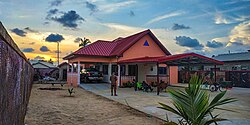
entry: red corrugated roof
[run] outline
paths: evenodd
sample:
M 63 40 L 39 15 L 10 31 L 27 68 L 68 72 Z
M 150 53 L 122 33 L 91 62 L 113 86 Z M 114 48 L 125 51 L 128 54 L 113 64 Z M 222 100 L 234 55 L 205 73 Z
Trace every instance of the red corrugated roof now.
M 166 56 L 162 56 L 160 57 L 144 57 L 131 59 L 119 61 L 118 63 L 139 63 L 154 62 L 158 62 L 160 58 L 164 58 Z
M 162 50 L 166 55 L 171 55 L 170 53 L 161 43 L 154 35 L 149 29 L 144 31 L 143 31 L 133 35 L 123 38 L 120 37 L 112 41 L 109 41 L 99 40 L 85 47 L 83 47 L 79 49 L 73 53 L 63 58 L 66 59 L 73 57 L 75 57 L 71 55 L 80 55 L 99 56 L 120 56 L 128 49 L 144 36 L 148 34 L 151 36 L 151 37 Z
M 191 63 L 189 64 L 193 63 L 191 61 L 196 61 L 197 65 L 198 64 L 201 59 L 202 60 L 205 62 L 200 62 L 201 63 L 210 63 L 212 64 L 223 65 L 224 63 L 220 61 L 204 56 L 199 54 L 193 53 L 186 53 L 182 54 L 179 54 L 167 56 L 163 58 L 161 58 L 160 57 L 159 62 L 167 62 L 179 60 L 185 63 Z M 184 58 L 190 58 L 187 61 L 189 60 L 190 62 L 185 62 L 184 60 L 180 60 Z M 198 59 L 199 60 L 195 60 L 190 57 L 197 57 Z
M 180 66 L 185 65 L 207 65 L 220 65 L 225 64 L 222 62 L 217 60 L 201 55 L 194 53 L 186 53 L 184 54 L 179 54 L 166 56 L 158 57 L 144 57 L 131 59 L 119 61 L 118 63 L 146 63 L 151 62 L 160 63 L 164 63 L 168 65 L 176 65 Z

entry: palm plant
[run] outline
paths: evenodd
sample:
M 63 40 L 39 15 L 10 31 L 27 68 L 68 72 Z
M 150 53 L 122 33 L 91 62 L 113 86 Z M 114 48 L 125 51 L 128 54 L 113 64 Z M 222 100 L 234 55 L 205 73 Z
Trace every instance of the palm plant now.
M 217 106 L 219 106 L 233 102 L 237 101 L 236 100 L 235 98 L 228 98 L 222 99 L 226 92 L 227 91 L 224 91 L 218 94 L 214 97 L 210 103 L 209 100 L 209 95 L 207 91 L 201 89 L 201 86 L 203 79 L 195 75 L 190 79 L 189 85 L 188 83 L 188 88 L 185 88 L 185 91 L 177 90 L 170 90 L 169 93 L 172 99 L 175 109 L 165 104 L 161 103 L 158 103 L 162 106 L 157 108 L 160 108 L 169 111 L 181 117 L 181 118 L 178 123 L 178 124 L 183 125 L 208 125 L 213 123 L 217 125 L 217 122 L 227 120 L 225 119 L 217 117 L 220 115 L 213 115 L 212 113 L 214 109 L 217 109 L 230 111 L 232 110 L 224 109 Z M 165 124 L 170 125 L 177 125 L 177 123 L 173 122 L 168 122 Z
M 91 43 L 92 42 L 88 39 L 84 37 L 84 41 L 83 39 L 79 39 L 81 40 L 81 44 L 80 42 L 79 47 L 82 47 L 80 46 L 85 47 L 87 46 L 87 45 Z

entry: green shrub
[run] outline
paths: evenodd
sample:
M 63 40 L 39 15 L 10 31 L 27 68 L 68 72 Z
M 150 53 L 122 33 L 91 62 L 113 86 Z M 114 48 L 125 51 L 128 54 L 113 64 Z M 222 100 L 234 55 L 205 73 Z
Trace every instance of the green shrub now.
M 214 109 L 219 109 L 221 110 L 232 111 L 230 110 L 217 107 L 219 106 L 233 102 L 237 101 L 236 100 L 235 98 L 228 98 L 222 99 L 226 92 L 227 91 L 224 91 L 216 95 L 214 99 L 210 102 L 209 101 L 209 95 L 207 91 L 206 90 L 202 90 L 200 86 L 201 86 L 203 79 L 198 77 L 199 76 L 194 75 L 190 80 L 189 85 L 188 83 L 188 88 L 185 88 L 185 91 L 177 90 L 169 90 L 169 93 L 173 102 L 172 102 L 175 108 L 173 108 L 165 104 L 161 103 L 158 103 L 162 106 L 158 108 L 160 108 L 171 112 L 181 117 L 179 120 L 178 124 L 182 125 L 208 125 L 213 123 L 217 125 L 217 122 L 227 120 L 223 118 L 219 118 L 219 115 L 213 115 L 212 113 Z M 177 125 L 177 123 L 171 122 L 169 122 L 165 124 L 168 125 Z

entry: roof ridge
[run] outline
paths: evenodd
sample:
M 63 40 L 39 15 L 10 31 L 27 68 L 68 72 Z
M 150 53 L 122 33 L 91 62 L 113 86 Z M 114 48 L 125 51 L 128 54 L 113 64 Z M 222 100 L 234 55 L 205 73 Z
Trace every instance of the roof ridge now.
M 134 44 L 134 40 L 135 41 L 136 41 L 143 36 L 141 36 L 142 34 L 144 36 L 145 35 L 149 33 L 150 32 L 152 32 L 148 29 L 146 30 L 144 30 L 138 33 L 136 33 L 132 35 L 128 36 L 117 41 L 115 41 L 116 43 L 115 47 L 113 49 L 110 54 L 111 55 L 113 55 L 114 50 L 115 52 L 116 47 L 120 46 L 118 45 L 122 46 L 119 44 L 117 43 L 120 43 L 121 40 L 125 40 L 130 38 L 133 37 L 138 36 L 136 38 L 132 39 L 133 42 L 130 42 L 129 45 L 125 46 L 125 48 L 126 48 Z
M 215 57 L 227 55 L 231 55 L 240 54 L 246 54 L 250 52 L 237 52 L 235 53 L 229 53 L 219 54 L 216 56 Z

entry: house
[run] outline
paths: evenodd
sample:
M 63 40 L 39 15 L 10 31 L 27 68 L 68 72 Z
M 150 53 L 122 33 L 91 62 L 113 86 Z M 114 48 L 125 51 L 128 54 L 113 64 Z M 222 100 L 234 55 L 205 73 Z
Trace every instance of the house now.
M 211 58 L 224 62 L 224 65 L 217 67 L 221 69 L 219 70 L 228 70 L 226 71 L 235 70 L 250 70 L 250 50 L 246 51 L 248 52 L 235 53 L 221 54 L 220 54 L 216 56 L 214 56 Z
M 59 72 L 59 76 L 58 80 L 63 81 L 67 81 L 67 66 L 70 65 L 66 62 L 61 63 L 59 66 L 58 64 Z
M 186 54 L 172 55 L 162 44 L 150 30 L 146 30 L 130 36 L 124 37 L 125 38 L 120 37 L 112 41 L 99 40 L 85 47 L 79 49 L 63 58 L 63 59 L 68 60 L 69 66 L 68 65 L 67 83 L 76 86 L 80 83 L 80 71 L 85 67 L 89 67 L 91 66 L 96 68 L 103 72 L 104 76 L 104 81 L 109 83 L 109 78 L 112 72 L 116 72 L 118 76 L 118 85 L 121 86 L 126 82 L 131 81 L 134 79 L 139 82 L 146 81 L 147 83 L 151 83 L 155 82 L 159 83 L 160 80 L 162 80 L 166 83 L 174 84 L 178 82 L 178 65 L 195 64 L 222 64 L 224 63 L 204 56 L 193 53 Z
M 211 58 L 224 62 L 224 65 L 218 66 L 217 65 L 217 70 L 223 73 L 224 73 L 224 79 L 227 81 L 232 81 L 234 84 L 234 86 L 241 87 L 246 87 L 250 88 L 250 50 L 246 51 L 248 52 L 232 53 L 224 54 L 220 54 L 216 56 L 214 56 Z M 209 68 L 211 68 L 210 66 Z
M 51 72 L 56 72 L 54 71 L 59 69 L 54 65 L 53 64 L 53 63 L 41 60 L 29 60 L 29 61 L 32 65 L 34 69 L 35 74 L 39 76 L 40 78 L 45 76 L 47 75 L 51 75 L 51 74 L 54 76 L 50 76 L 55 78 L 58 76 L 54 73 Z

